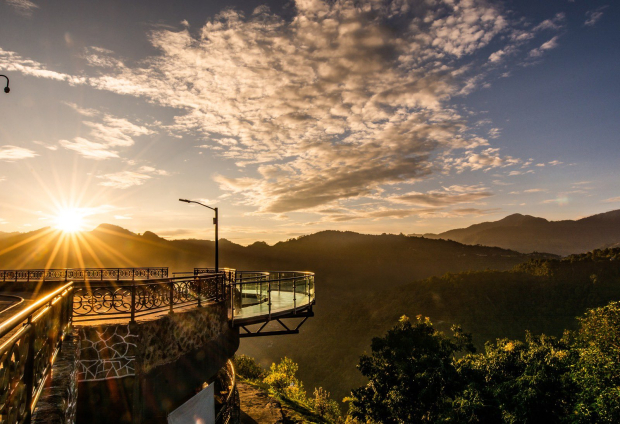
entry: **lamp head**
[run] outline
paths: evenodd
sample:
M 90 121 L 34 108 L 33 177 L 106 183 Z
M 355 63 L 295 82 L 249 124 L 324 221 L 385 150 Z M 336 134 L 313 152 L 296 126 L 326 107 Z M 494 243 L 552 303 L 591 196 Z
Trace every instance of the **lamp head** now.
M 8 94 L 10 92 L 10 88 L 8 86 L 4 88 L 4 92 Z
M 190 200 L 184 199 L 179 199 L 179 201 L 183 202 L 190 203 Z

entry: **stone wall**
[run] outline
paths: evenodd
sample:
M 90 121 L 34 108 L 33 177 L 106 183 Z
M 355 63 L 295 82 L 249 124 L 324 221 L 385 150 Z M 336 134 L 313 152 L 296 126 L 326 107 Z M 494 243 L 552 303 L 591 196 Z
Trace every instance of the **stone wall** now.
M 173 362 L 183 355 L 201 348 L 210 342 L 219 340 L 221 336 L 231 331 L 228 325 L 227 312 L 223 304 L 219 304 L 165 315 L 155 320 L 127 324 L 103 324 L 92 326 L 83 326 L 78 329 L 81 342 L 81 352 L 79 364 L 79 381 L 94 381 L 125 377 L 135 375 L 136 357 L 140 361 L 141 373 L 147 373 L 156 367 Z
M 59 353 L 53 366 L 52 377 L 47 383 L 37 403 L 32 419 L 32 424 L 74 424 L 77 406 L 78 386 L 77 373 L 78 375 L 78 364 L 80 352 L 79 335 L 76 329 L 73 329 L 71 333 L 66 336 Z
M 102 324 L 79 327 L 80 346 L 78 422 L 86 422 L 90 424 L 114 422 L 119 423 L 165 423 L 167 414 L 193 396 L 203 383 L 212 380 L 216 373 L 235 352 L 239 344 L 238 330 L 229 327 L 226 307 L 223 303 L 160 316 L 156 319 L 129 324 Z

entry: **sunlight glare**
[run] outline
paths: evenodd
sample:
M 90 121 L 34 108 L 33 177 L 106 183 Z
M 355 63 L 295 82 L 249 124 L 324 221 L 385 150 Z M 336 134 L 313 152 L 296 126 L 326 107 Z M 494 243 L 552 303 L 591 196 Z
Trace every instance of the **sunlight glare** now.
M 81 231 L 84 229 L 85 222 L 84 215 L 80 210 L 75 208 L 66 209 L 59 211 L 55 219 L 56 228 L 64 232 L 71 233 Z

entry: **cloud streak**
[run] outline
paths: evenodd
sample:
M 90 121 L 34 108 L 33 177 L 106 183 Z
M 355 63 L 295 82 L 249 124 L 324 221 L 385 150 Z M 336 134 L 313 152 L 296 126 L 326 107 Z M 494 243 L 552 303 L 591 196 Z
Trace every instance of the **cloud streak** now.
M 39 155 L 37 153 L 29 149 L 16 146 L 8 145 L 0 146 L 0 161 L 12 161 L 30 158 L 32 158 Z

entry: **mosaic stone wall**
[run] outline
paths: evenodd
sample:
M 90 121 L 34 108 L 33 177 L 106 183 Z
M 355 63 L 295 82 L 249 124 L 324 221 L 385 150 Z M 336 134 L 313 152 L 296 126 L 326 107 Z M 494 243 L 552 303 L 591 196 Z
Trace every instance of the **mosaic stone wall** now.
M 80 327 L 81 350 L 78 375 L 79 381 L 94 381 L 135 376 L 137 359 L 140 364 L 142 373 L 146 373 L 159 366 L 175 361 L 183 355 L 209 344 L 229 332 L 226 309 L 224 305 L 210 305 L 210 306 L 162 316 L 156 320 L 140 322 L 133 324 L 106 324 Z

